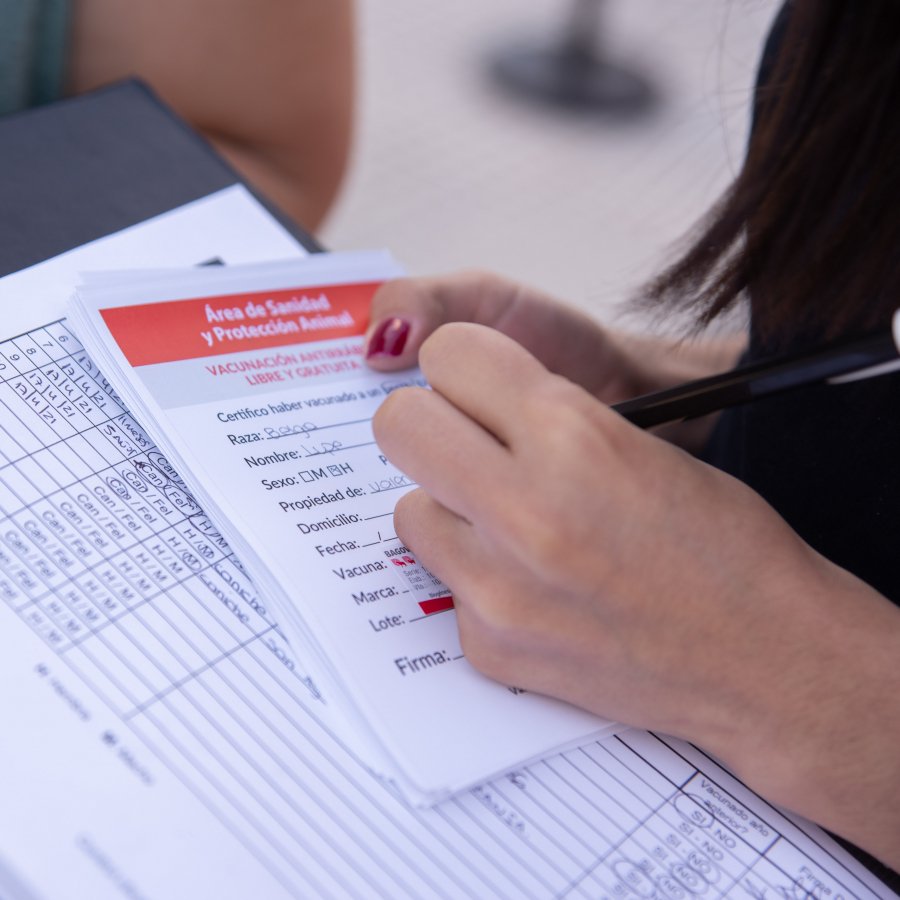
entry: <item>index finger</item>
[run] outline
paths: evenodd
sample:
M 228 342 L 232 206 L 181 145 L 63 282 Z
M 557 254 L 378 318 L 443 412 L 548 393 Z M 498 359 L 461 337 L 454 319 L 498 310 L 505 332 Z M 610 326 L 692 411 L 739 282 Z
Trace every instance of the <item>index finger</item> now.
M 550 381 L 555 384 L 558 380 L 535 357 L 513 340 L 494 330 L 473 324 L 453 323 L 443 327 L 430 337 L 422 349 L 420 366 L 431 388 L 508 447 L 513 445 L 517 436 L 530 432 L 533 424 L 528 411 L 534 390 Z

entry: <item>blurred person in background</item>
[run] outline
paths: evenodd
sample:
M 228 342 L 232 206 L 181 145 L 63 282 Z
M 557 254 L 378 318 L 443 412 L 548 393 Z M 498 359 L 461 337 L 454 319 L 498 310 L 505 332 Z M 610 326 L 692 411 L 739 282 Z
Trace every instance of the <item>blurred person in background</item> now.
M 393 392 L 374 417 L 375 436 L 387 457 L 421 487 L 404 496 L 395 510 L 396 533 L 453 592 L 464 653 L 473 666 L 502 683 L 548 694 L 624 723 L 677 735 L 713 752 L 762 795 L 819 823 L 896 869 L 900 863 L 900 372 L 840 386 L 816 385 L 649 434 L 612 412 L 607 405 L 727 369 L 743 354 L 748 361 L 886 330 L 900 302 L 900 4 L 895 0 L 792 0 L 776 19 L 760 68 L 754 126 L 744 166 L 733 185 L 700 226 L 683 258 L 650 285 L 644 303 L 659 313 L 691 313 L 699 331 L 737 303 L 750 302 L 750 333 L 740 340 L 685 343 L 622 337 L 539 291 L 482 273 L 393 281 L 374 297 L 367 347 L 369 365 L 386 372 L 419 362 L 433 390 L 407 387 Z
M 317 228 L 333 202 L 345 169 L 350 139 L 353 98 L 353 0 L 35 0 L 0 0 L 0 115 L 87 91 L 134 75 L 146 81 L 166 103 L 202 133 L 239 172 L 312 232 Z

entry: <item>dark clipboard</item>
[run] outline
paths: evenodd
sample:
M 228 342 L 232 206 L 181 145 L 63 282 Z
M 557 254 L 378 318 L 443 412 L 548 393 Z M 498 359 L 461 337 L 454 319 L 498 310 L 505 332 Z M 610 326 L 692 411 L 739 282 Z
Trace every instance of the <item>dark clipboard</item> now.
M 259 201 L 303 247 L 314 252 L 323 250 L 316 240 L 246 182 L 200 136 L 162 104 L 147 86 L 134 79 L 84 95 L 0 118 L 0 277 L 238 183 L 244 183 Z

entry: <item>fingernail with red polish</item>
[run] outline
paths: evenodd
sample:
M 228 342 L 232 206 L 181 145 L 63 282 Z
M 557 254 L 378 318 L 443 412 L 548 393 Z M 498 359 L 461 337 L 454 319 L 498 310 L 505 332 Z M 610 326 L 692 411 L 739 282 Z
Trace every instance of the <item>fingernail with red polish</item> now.
M 385 320 L 379 325 L 372 337 L 366 357 L 370 358 L 377 355 L 383 355 L 395 357 L 400 355 L 403 351 L 410 331 L 410 323 L 402 318 L 394 317 Z

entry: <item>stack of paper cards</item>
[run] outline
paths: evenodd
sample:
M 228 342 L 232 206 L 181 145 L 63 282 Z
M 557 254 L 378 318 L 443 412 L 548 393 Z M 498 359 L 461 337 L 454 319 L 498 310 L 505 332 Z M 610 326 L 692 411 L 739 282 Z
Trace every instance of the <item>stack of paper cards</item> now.
M 427 386 L 418 369 L 387 376 L 366 368 L 361 351 L 370 301 L 380 283 L 403 274 L 386 252 L 326 253 L 291 262 L 237 267 L 212 266 L 183 271 L 89 274 L 73 302 L 70 321 L 95 361 L 168 458 L 150 472 L 138 466 L 110 490 L 136 492 L 151 487 L 192 515 L 198 535 L 224 535 L 274 609 L 296 651 L 308 661 L 307 678 L 340 713 L 356 751 L 418 803 L 430 803 L 546 754 L 612 733 L 616 725 L 555 700 L 515 690 L 483 677 L 467 663 L 459 641 L 451 591 L 421 564 L 395 533 L 392 516 L 397 499 L 417 486 L 382 454 L 372 437 L 371 417 L 390 392 L 409 385 Z M 184 560 L 204 550 L 201 539 Z

